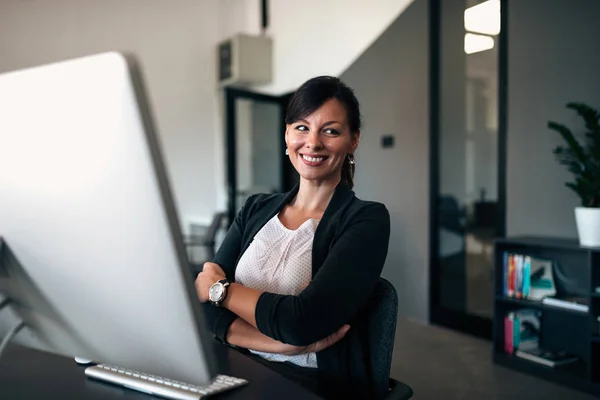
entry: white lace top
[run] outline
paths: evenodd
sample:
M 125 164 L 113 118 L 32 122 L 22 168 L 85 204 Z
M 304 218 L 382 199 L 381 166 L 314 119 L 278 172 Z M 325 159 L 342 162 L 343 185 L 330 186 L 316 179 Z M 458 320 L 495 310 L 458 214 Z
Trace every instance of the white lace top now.
M 259 231 L 239 261 L 235 274 L 235 281 L 247 287 L 266 292 L 285 295 L 297 295 L 310 283 L 312 275 L 312 247 L 314 236 L 318 221 L 313 219 L 306 220 L 297 230 L 290 230 L 284 226 L 276 215 Z M 253 351 L 252 352 L 270 361 L 282 362 L 287 361 L 303 367 L 317 367 L 316 353 L 291 356 Z

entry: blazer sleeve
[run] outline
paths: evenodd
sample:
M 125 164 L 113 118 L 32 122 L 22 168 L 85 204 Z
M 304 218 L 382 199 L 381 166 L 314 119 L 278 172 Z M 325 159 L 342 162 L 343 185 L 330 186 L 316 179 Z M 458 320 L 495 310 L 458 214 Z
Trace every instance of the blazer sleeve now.
M 242 245 L 245 222 L 247 219 L 247 214 L 254 197 L 252 197 L 247 200 L 245 205 L 238 213 L 227 233 L 212 262 L 218 264 L 224 271 L 227 279 L 234 280 L 236 262 L 240 254 Z M 202 304 L 207 327 L 215 336 L 220 342 L 227 343 L 226 337 L 229 327 L 237 317 L 234 313 L 224 308 L 218 308 L 207 302 Z
M 255 316 L 258 329 L 264 334 L 284 343 L 300 346 L 311 344 L 330 335 L 350 320 L 366 303 L 371 295 L 380 276 L 387 256 L 390 233 L 390 219 L 388 209 L 382 203 L 372 203 L 356 214 L 345 230 L 331 248 L 323 264 L 306 289 L 296 296 L 267 293 L 261 294 L 256 307 Z

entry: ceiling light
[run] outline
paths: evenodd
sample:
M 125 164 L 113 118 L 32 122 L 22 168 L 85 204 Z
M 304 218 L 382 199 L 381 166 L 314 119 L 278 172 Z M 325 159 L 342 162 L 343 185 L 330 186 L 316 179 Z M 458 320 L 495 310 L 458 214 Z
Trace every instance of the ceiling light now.
M 466 33 L 464 40 L 464 50 L 466 54 L 471 54 L 482 51 L 492 49 L 494 46 L 494 39 L 489 36 Z
M 490 35 L 498 35 L 500 32 L 500 0 L 488 0 L 465 10 L 464 15 L 464 22 L 466 31 Z

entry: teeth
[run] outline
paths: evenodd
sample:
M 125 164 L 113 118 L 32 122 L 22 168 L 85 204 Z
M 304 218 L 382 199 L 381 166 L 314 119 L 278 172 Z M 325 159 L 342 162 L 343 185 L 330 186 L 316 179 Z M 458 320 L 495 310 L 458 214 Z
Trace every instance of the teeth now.
M 304 155 L 302 155 L 303 159 L 304 159 L 310 162 L 320 162 L 324 160 L 324 157 L 317 157 L 315 158 Z

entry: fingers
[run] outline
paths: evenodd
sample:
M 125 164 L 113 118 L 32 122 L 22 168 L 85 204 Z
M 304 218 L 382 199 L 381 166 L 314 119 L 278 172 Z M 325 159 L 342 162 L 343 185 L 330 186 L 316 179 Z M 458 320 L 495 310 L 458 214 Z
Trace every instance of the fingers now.
M 329 345 L 331 345 L 342 339 L 346 334 L 350 328 L 350 325 L 346 324 L 345 324 L 336 332 L 330 336 L 330 340 L 333 342 Z
M 209 262 L 207 262 L 203 264 L 203 267 L 202 272 L 205 272 L 214 271 L 215 268 L 214 268 L 216 264 Z
M 223 270 L 218 264 L 210 262 L 207 262 L 203 264 L 203 268 L 202 272 L 214 273 L 215 274 L 221 275 L 225 275 L 224 271 Z
M 346 334 L 350 328 L 350 325 L 346 324 L 329 336 L 315 343 L 313 347 L 314 351 L 317 352 L 321 351 L 333 345 L 342 339 Z
M 209 262 L 207 262 L 203 264 L 203 268 L 201 272 L 197 275 L 196 280 L 196 281 L 202 277 L 208 277 L 223 276 L 225 275 L 223 271 L 218 264 L 213 263 Z
M 343 333 L 342 337 L 346 335 L 345 334 L 349 331 L 350 327 L 350 325 L 348 324 L 346 324 L 342 326 L 338 332 L 343 332 Z

